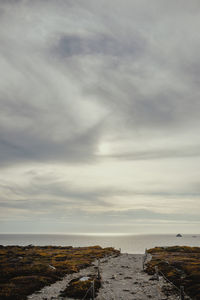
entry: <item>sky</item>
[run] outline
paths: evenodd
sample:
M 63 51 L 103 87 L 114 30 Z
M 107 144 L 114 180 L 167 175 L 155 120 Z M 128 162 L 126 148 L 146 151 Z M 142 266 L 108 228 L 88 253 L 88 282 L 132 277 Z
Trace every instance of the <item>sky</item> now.
M 0 233 L 123 233 L 135 234 L 158 233 L 199 233 L 200 217 L 200 91 L 200 2 L 196 0 L 103 0 L 99 1 L 95 0 L 0 0 L 0 219 Z

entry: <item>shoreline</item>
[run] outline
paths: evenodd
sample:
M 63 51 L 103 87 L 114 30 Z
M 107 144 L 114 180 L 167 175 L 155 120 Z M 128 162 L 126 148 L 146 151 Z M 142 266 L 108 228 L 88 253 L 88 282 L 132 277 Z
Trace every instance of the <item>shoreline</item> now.
M 88 236 L 84 235 L 62 235 L 64 234 L 57 235 L 47 234 L 49 235 L 41 234 L 30 234 L 32 235 L 26 234 L 27 235 L 22 234 L 20 235 L 16 234 L 11 236 L 4 234 L 4 236 L 0 235 L 0 244 L 5 245 L 16 245 L 25 246 L 31 244 L 38 246 L 45 246 L 47 245 L 64 247 L 62 246 L 70 245 L 74 247 L 84 247 L 89 246 L 98 245 L 102 247 L 109 247 L 111 246 L 117 249 L 121 248 L 123 253 L 138 254 L 136 253 L 143 254 L 146 248 L 150 249 L 159 246 L 164 246 L 166 247 L 176 245 L 183 246 L 181 245 L 194 246 L 200 247 L 200 235 L 196 235 L 195 239 L 192 234 L 183 235 L 183 238 L 177 238 L 175 234 L 163 235 L 155 234 L 157 235 L 149 234 L 144 235 L 112 236 L 98 236 L 92 235 Z

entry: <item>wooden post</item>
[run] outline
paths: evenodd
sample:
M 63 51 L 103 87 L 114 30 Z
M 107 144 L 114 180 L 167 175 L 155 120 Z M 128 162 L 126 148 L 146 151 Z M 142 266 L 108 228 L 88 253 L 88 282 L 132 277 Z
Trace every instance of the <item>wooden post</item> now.
M 92 281 L 92 300 L 96 299 L 95 298 L 95 288 L 94 281 Z
M 143 258 L 142 265 L 144 266 L 142 266 L 144 271 L 145 267 L 145 256 L 143 256 Z
M 184 294 L 184 286 L 180 286 L 180 299 L 183 300 L 185 299 Z
M 155 270 L 156 280 L 160 281 L 159 280 L 159 275 L 158 268 L 159 267 L 155 266 Z
M 99 281 L 101 277 L 100 276 L 100 259 L 98 259 L 97 272 L 97 277 Z
M 100 280 L 101 279 L 100 272 L 100 270 L 98 266 L 98 270 L 97 279 Z

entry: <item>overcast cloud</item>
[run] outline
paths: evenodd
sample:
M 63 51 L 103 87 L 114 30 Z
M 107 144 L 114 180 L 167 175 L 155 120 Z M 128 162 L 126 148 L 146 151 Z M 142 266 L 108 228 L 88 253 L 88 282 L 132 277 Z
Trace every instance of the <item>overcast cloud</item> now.
M 200 217 L 200 187 L 199 183 L 200 173 L 198 166 L 200 162 L 200 92 L 199 88 L 200 82 L 200 6 L 199 1 L 131 0 L 120 1 L 116 0 L 76 0 L 6 0 L 0 0 L 0 196 L 1 232 L 113 232 L 125 233 L 166 232 L 198 232 Z

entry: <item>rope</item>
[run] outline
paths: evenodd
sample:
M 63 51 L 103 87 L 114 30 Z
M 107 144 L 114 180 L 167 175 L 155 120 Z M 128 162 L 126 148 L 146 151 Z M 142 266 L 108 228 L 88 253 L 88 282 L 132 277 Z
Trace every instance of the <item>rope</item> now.
M 158 274 L 159 274 L 170 284 L 180 293 L 181 293 L 181 289 L 180 289 L 172 282 L 159 270 L 158 269 Z M 145 252 L 143 259 L 143 268 L 144 266 L 148 256 L 148 253 L 146 249 Z M 184 292 L 186 291 L 183 291 L 184 295 L 190 299 L 192 299 Z
M 87 295 L 90 290 L 91 290 L 92 286 L 90 286 L 90 287 L 87 291 L 85 295 L 82 299 L 83 300 L 85 300 Z
M 160 271 L 157 273 L 160 273 L 161 276 L 164 276 L 162 277 L 172 285 L 175 287 L 175 290 L 176 288 L 179 292 L 180 294 L 181 290 L 172 282 Z
M 160 271 L 157 272 L 160 273 L 161 277 L 162 275 L 164 279 L 168 282 L 180 293 L 181 293 L 181 290 L 172 282 Z M 186 291 L 183 291 L 184 295 L 190 299 L 192 299 L 184 292 Z

